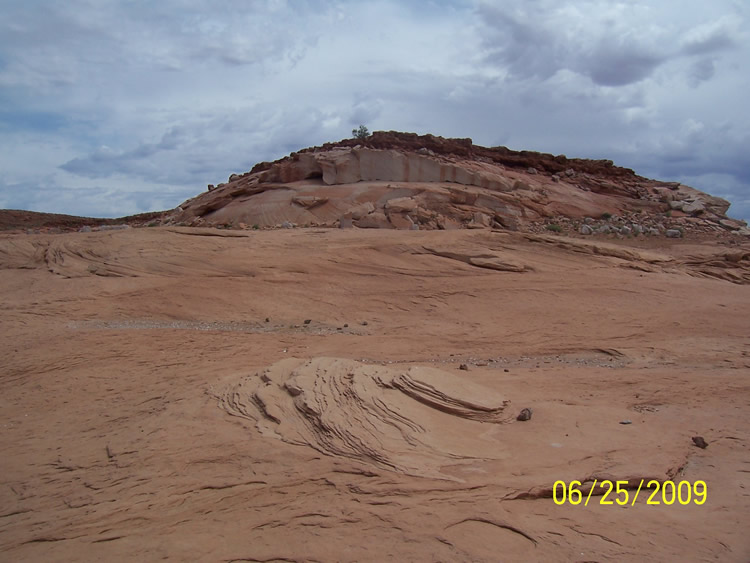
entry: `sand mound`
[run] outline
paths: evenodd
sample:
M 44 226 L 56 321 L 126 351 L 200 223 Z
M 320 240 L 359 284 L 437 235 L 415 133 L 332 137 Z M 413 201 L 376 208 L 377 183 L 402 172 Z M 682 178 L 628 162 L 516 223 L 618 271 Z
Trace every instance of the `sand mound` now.
M 255 420 L 257 429 L 265 435 L 274 436 L 291 443 L 308 445 L 325 454 L 359 460 L 387 469 L 413 475 L 455 479 L 440 472 L 440 466 L 449 463 L 454 465 L 461 460 L 496 459 L 493 453 L 503 450 L 496 440 L 483 435 L 483 424 L 503 424 L 513 419 L 505 412 L 509 402 L 492 390 L 455 375 L 433 368 L 417 367 L 401 370 L 334 358 L 317 358 L 309 361 L 289 359 L 277 363 L 261 373 L 246 377 L 228 389 L 221 397 L 221 405 L 230 414 Z

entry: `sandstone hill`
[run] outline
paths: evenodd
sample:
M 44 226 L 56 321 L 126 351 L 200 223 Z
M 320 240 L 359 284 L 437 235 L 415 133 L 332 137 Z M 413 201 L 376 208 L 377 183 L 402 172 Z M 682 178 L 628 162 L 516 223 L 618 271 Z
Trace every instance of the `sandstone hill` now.
M 0 405 L 4 419 L 0 440 L 0 561 L 384 561 L 750 561 L 750 339 L 750 241 L 745 224 L 726 218 L 728 203 L 684 186 L 651 181 L 610 163 L 473 146 L 470 141 L 379 132 L 363 142 L 351 140 L 301 151 L 274 163 L 263 163 L 171 211 L 110 221 L 0 210 Z M 351 228 L 274 228 L 296 224 Z
M 226 183 L 208 186 L 208 191 L 185 202 L 166 218 L 166 222 L 194 226 L 221 226 L 239 228 L 310 226 L 413 229 L 493 228 L 528 231 L 545 229 L 571 231 L 583 234 L 658 235 L 672 231 L 671 236 L 681 236 L 683 232 L 739 232 L 750 235 L 745 223 L 727 218 L 729 202 L 684 185 L 647 179 L 605 160 L 570 159 L 565 156 L 474 145 L 470 139 L 446 139 L 438 136 L 393 132 L 377 132 L 365 139 L 348 139 L 298 151 L 273 163 L 262 162 L 245 174 L 232 174 Z

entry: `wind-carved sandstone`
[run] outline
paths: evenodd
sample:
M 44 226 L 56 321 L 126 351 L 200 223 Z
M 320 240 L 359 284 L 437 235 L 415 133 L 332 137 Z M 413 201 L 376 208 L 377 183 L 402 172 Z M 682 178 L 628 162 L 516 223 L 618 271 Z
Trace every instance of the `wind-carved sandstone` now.
M 576 159 L 526 151 L 516 152 L 503 147 L 486 148 L 472 144 L 471 139 L 455 139 L 391 132 L 377 132 L 365 140 L 350 139 L 296 152 L 275 162 L 257 164 L 248 174 L 232 174 L 228 181 L 186 202 L 169 218 L 173 222 L 192 225 L 215 225 L 273 227 L 281 224 L 339 227 L 418 229 L 486 228 L 522 230 L 530 224 L 559 216 L 576 219 L 606 215 L 641 214 L 645 217 L 665 216 L 696 217 L 721 229 L 740 230 L 744 224 L 726 218 L 729 202 L 680 184 L 659 182 L 638 176 L 631 170 L 615 166 L 611 161 Z

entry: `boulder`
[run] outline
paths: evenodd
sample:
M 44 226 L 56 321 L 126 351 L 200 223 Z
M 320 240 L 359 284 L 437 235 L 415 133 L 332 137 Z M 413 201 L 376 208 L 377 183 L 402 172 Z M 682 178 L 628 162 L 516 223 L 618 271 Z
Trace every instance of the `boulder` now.
M 420 223 L 426 223 L 431 221 L 436 218 L 436 213 L 428 209 L 418 206 L 410 215 Z
M 351 208 L 346 212 L 346 216 L 347 216 L 355 220 L 358 220 L 374 211 L 375 207 L 373 203 L 368 201 L 360 204 Z
M 397 213 L 406 213 L 414 211 L 417 207 L 417 201 L 410 197 L 402 197 L 388 200 L 385 205 L 386 210 Z
M 703 202 L 706 210 L 719 216 L 725 216 L 730 206 L 730 202 L 722 198 L 705 194 L 703 196 Z
M 360 167 L 360 160 L 349 150 L 338 150 L 327 153 L 323 153 L 317 156 L 317 160 L 321 168 L 324 183 L 330 185 L 353 183 L 359 182 L 361 178 Z
M 402 213 L 387 211 L 387 215 L 388 219 L 393 227 L 397 229 L 404 230 L 411 230 L 414 224 L 414 222 L 409 215 Z
M 461 224 L 453 218 L 440 215 L 436 220 L 437 227 L 441 230 L 455 230 L 461 228 Z
M 329 198 L 324 197 L 312 196 L 295 196 L 291 199 L 293 203 L 305 208 L 306 209 L 311 209 L 320 205 L 327 203 Z
M 682 237 L 682 233 L 680 230 L 676 229 L 670 229 L 666 230 L 665 235 L 669 238 L 680 238 Z
M 480 212 L 473 212 L 472 223 L 478 225 L 483 228 L 487 228 L 491 226 L 492 222 L 492 218 L 488 215 L 484 213 Z
M 354 223 L 358 228 L 373 228 L 377 229 L 384 228 L 393 228 L 393 225 L 389 221 L 385 214 L 379 211 L 376 211 L 361 218 Z
M 705 212 L 705 206 L 703 202 L 699 201 L 695 201 L 690 203 L 685 203 L 682 207 L 682 211 L 687 214 L 696 215 Z
M 730 219 L 723 219 L 719 221 L 720 225 L 725 228 L 731 230 L 739 230 L 739 229 L 747 226 L 747 223 L 745 221 Z
M 494 217 L 494 222 L 493 226 L 496 225 L 502 228 L 507 229 L 513 231 L 519 231 L 519 221 L 516 217 L 497 214 Z

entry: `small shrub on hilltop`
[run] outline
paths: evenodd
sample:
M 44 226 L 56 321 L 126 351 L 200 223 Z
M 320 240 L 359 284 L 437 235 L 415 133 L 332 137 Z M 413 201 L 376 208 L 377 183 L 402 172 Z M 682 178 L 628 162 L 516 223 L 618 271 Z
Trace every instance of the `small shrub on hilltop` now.
M 557 232 L 557 233 L 562 232 L 562 228 L 560 225 L 554 224 L 548 224 L 547 226 L 546 224 L 546 229 L 550 231 Z
M 352 129 L 352 136 L 357 139 L 363 140 L 367 138 L 370 134 L 368 129 L 365 125 L 360 125 L 358 129 Z

